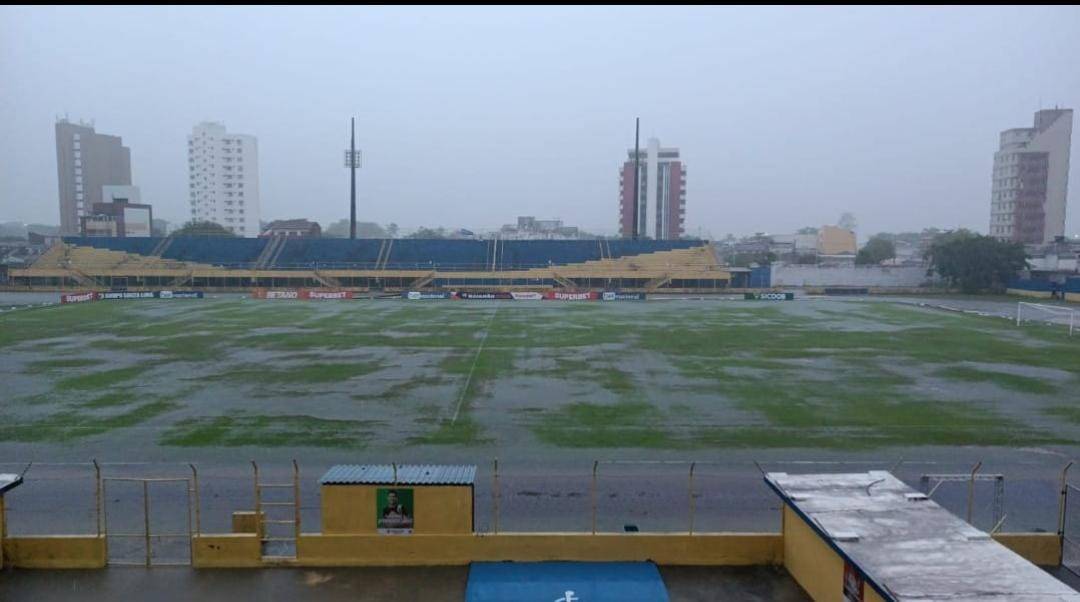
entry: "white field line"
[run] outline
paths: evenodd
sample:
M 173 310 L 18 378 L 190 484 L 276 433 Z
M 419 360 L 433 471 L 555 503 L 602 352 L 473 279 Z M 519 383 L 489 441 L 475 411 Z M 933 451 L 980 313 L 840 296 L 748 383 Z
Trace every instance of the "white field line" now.
M 451 425 L 455 424 L 458 417 L 464 400 L 469 388 L 473 374 L 487 339 L 491 325 L 500 308 L 496 307 L 489 318 L 488 322 L 486 326 L 464 385 L 459 396 L 453 416 L 451 421 Z

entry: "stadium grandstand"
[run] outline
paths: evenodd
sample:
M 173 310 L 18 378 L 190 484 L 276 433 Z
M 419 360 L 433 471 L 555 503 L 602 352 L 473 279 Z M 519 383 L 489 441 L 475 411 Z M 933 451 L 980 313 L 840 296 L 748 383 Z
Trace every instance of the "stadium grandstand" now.
M 744 274 L 721 265 L 711 242 L 698 240 L 487 240 L 268 238 L 183 237 L 147 238 L 66 237 L 26 268 L 10 270 L 7 288 L 38 289 L 94 289 L 188 287 L 227 291 L 266 287 L 332 288 L 365 291 L 453 290 L 475 288 L 509 290 L 619 290 L 653 292 L 710 292 L 742 286 Z

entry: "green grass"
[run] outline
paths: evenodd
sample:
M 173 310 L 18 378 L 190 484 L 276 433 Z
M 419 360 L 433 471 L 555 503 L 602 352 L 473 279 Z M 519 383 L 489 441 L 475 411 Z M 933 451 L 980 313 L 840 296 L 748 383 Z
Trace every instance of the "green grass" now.
M 24 374 L 30 375 L 34 375 L 67 368 L 78 368 L 99 365 L 106 362 L 105 360 L 94 358 L 65 358 L 61 359 L 45 360 L 32 362 L 28 364 L 23 371 Z
M 656 425 L 664 423 L 664 416 L 650 404 L 639 402 L 626 402 L 609 405 L 579 402 L 566 405 L 554 412 L 545 412 L 540 419 L 532 428 L 533 434 L 544 443 L 560 447 L 581 448 L 668 448 L 680 446 L 680 442 Z
M 255 384 L 271 383 L 276 384 L 309 384 L 342 382 L 357 377 L 375 373 L 381 368 L 380 364 L 373 362 L 351 362 L 349 363 L 313 363 L 289 367 L 276 366 L 269 371 L 264 367 L 248 366 L 223 372 L 210 378 L 214 380 L 225 380 Z
M 78 376 L 70 377 L 60 380 L 56 385 L 56 391 L 92 391 L 107 388 L 135 378 L 141 375 L 149 369 L 153 367 L 154 363 L 150 362 L 127 367 L 95 372 Z
M 55 413 L 43 418 L 29 422 L 12 422 L 0 426 L 0 440 L 23 442 L 39 442 L 62 443 L 106 433 L 113 430 L 137 426 L 147 421 L 177 409 L 178 405 L 168 401 L 159 400 L 141 405 L 123 413 L 104 416 L 93 413 L 67 410 Z
M 378 426 L 378 422 L 355 420 L 331 420 L 302 415 L 288 415 L 274 416 L 237 413 L 225 416 L 186 419 L 178 422 L 161 436 L 160 443 L 167 446 L 188 447 L 229 447 L 248 446 L 271 447 L 313 447 L 357 450 L 365 448 L 374 429 Z
M 1030 377 L 1008 373 L 975 369 L 970 367 L 954 366 L 938 370 L 934 374 L 945 378 L 967 382 L 989 382 L 1006 389 L 1023 393 L 1046 394 L 1051 394 L 1058 391 L 1058 387 L 1047 381 Z
M 35 383 L 2 409 L 6 441 L 68 441 L 154 420 L 167 428 L 159 443 L 172 446 L 296 445 L 348 449 L 398 449 L 400 434 L 375 427 L 381 419 L 412 426 L 405 440 L 415 444 L 453 446 L 500 445 L 656 449 L 793 448 L 860 449 L 915 445 L 1048 445 L 1071 440 L 1076 427 L 1065 406 L 1044 411 L 1064 419 L 1041 429 L 1046 396 L 1067 393 L 1080 382 L 1076 342 L 1061 329 L 1013 326 L 1006 320 L 943 312 L 890 303 L 829 301 L 800 303 L 665 303 L 624 305 L 595 303 L 533 304 L 359 302 L 334 304 L 212 299 L 196 302 L 148 301 L 86 304 L 0 314 L 0 347 L 15 358 L 5 374 Z M 967 392 L 967 382 L 989 382 L 1010 392 L 1009 408 Z M 1067 376 L 1059 383 L 1016 375 L 1026 368 L 1055 369 Z M 498 428 L 507 422 L 534 435 L 521 441 L 505 440 Z M 197 393 L 183 421 L 169 415 L 180 398 Z M 960 361 L 1009 366 L 1008 371 L 966 367 Z M 121 368 L 107 359 L 111 351 L 123 352 Z M 325 411 L 347 416 L 346 420 L 318 418 Z M 296 415 L 273 415 L 285 406 Z M 1027 421 L 1023 407 L 1038 417 Z M 404 374 L 397 365 L 417 367 Z

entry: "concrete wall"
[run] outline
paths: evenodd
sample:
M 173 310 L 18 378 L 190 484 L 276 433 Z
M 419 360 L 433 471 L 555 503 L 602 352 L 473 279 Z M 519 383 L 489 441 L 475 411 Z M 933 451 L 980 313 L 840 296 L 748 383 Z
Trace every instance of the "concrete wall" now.
M 731 533 L 692 535 L 680 534 L 624 534 L 508 533 L 493 535 L 414 535 L 410 536 L 303 534 L 297 544 L 298 564 L 306 566 L 416 566 L 465 565 L 474 561 L 641 561 L 650 560 L 662 565 L 763 565 L 781 563 L 784 546 L 779 533 Z
M 772 287 L 842 286 L 849 286 L 913 288 L 922 286 L 933 280 L 926 276 L 926 267 L 885 267 L 881 266 L 823 267 L 808 265 L 775 265 L 771 266 L 770 283 Z
M 473 491 L 470 486 L 400 486 L 399 489 L 413 489 L 414 535 L 429 534 L 471 533 L 473 529 Z M 322 519 L 322 531 L 327 534 L 376 534 L 377 528 L 376 489 L 388 487 L 384 485 L 324 485 L 321 489 Z
M 77 536 L 59 535 L 55 536 L 36 536 L 12 537 L 4 539 L 2 546 L 6 564 L 18 568 L 63 569 L 81 569 L 104 568 L 106 564 L 106 543 L 104 537 L 91 535 Z
M 193 537 L 192 546 L 192 566 L 196 568 L 234 568 L 257 567 L 262 565 L 260 540 L 258 536 L 253 533 L 236 533 L 232 534 L 197 535 Z

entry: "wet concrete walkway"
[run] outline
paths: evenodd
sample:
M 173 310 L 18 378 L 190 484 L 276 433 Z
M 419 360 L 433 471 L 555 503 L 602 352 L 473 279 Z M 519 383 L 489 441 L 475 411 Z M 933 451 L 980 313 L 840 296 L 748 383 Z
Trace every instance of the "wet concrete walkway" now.
M 66 600 L 95 601 L 125 601 L 152 600 L 156 602 L 196 600 L 203 602 L 236 602 L 240 600 L 256 600 L 265 602 L 315 600 L 322 602 L 423 600 L 427 602 L 459 602 L 464 599 L 468 567 L 412 567 L 406 568 L 264 569 L 194 570 L 187 568 L 113 568 L 102 570 L 39 571 L 10 569 L 0 572 L 0 600 L 46 602 Z M 781 567 L 660 567 L 672 602 L 692 602 L 718 600 L 801 602 L 809 599 Z

